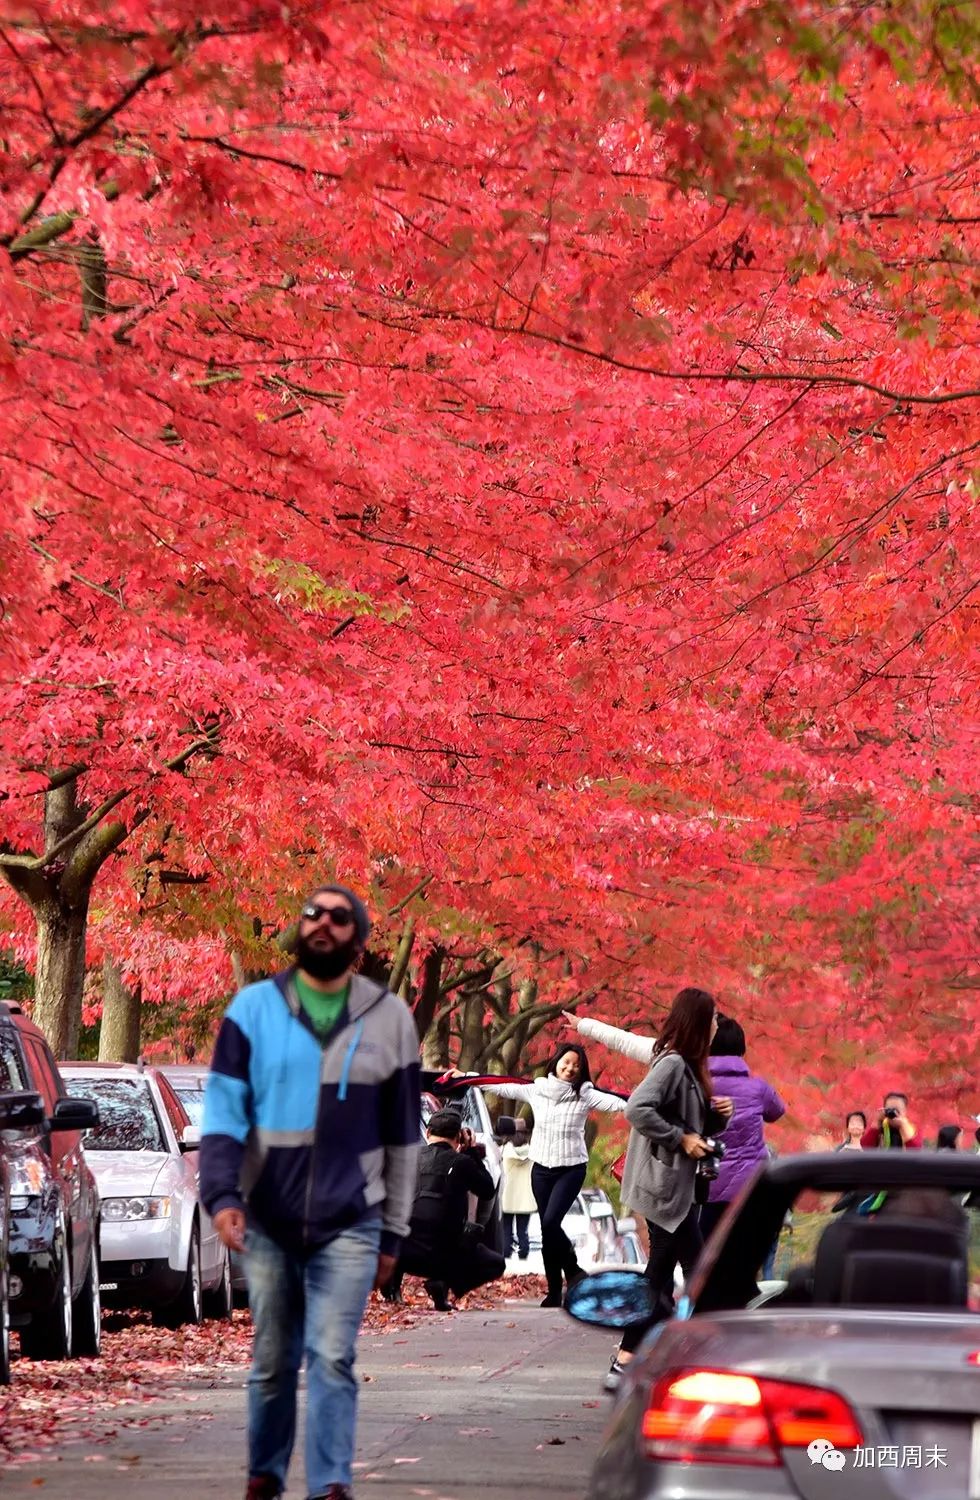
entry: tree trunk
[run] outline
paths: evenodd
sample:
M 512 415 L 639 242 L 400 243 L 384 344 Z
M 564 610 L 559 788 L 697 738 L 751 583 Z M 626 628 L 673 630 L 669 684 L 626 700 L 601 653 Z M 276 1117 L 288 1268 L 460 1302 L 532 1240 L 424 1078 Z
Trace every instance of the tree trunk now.
M 32 1017 L 43 1030 L 58 1060 L 77 1057 L 85 971 L 86 926 L 92 885 L 103 864 L 127 837 L 127 826 L 115 819 L 98 821 L 86 829 L 86 810 L 77 800 L 77 768 L 60 775 L 54 775 L 52 787 L 46 792 L 44 818 L 45 850 L 43 860 L 26 862 L 22 856 L 0 857 L 0 871 L 33 911 L 37 927 L 37 957 Z
M 422 1065 L 424 1069 L 442 1071 L 450 1067 L 451 1017 L 448 1012 L 443 1015 L 430 1027 L 423 1040 Z
M 127 988 L 115 963 L 107 957 L 103 966 L 103 1008 L 99 1041 L 99 1061 L 136 1062 L 139 1056 L 141 1012 L 141 994 L 138 986 L 134 991 Z
M 458 1066 L 463 1071 L 470 1071 L 474 1069 L 483 1050 L 485 1036 L 484 1031 L 484 1017 L 487 1004 L 486 997 L 482 988 L 464 992 L 462 1003 L 460 1060 Z
M 497 1052 L 504 1073 L 512 1075 L 520 1073 L 523 1053 L 528 1041 L 528 1034 L 532 1013 L 537 1000 L 538 986 L 535 978 L 529 976 L 521 982 L 518 992 L 518 1014 L 523 1016 L 527 1012 L 527 1020 L 506 1040 L 498 1048 L 494 1047 L 491 1052 Z
M 413 1011 L 420 1042 L 424 1044 L 434 1020 L 441 997 L 441 980 L 444 951 L 437 946 L 429 950 L 422 962 L 417 984 L 417 994 Z
M 44 1032 L 56 1057 L 60 1060 L 77 1058 L 81 1020 L 85 965 L 88 892 L 83 901 L 67 909 L 57 898 L 45 900 L 35 908 L 37 927 L 37 957 L 32 1018 Z
M 415 923 L 413 918 L 409 918 L 396 950 L 388 983 L 390 989 L 404 999 L 408 998 L 407 986 L 410 982 L 410 961 L 414 944 L 415 932 Z

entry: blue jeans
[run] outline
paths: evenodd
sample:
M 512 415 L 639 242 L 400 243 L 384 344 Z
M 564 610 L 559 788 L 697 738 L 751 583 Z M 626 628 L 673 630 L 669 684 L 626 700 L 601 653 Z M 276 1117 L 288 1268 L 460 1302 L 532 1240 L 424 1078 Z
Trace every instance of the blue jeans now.
M 501 1218 L 503 1238 L 503 1249 L 505 1256 L 509 1256 L 515 1243 L 515 1239 L 521 1258 L 527 1258 L 529 1254 L 529 1227 L 530 1213 L 502 1213 Z
M 272 1475 L 284 1486 L 295 1437 L 298 1373 L 305 1353 L 307 1368 L 306 1475 L 309 1495 L 318 1496 L 334 1484 L 351 1485 L 355 1439 L 357 1385 L 353 1371 L 356 1338 L 377 1269 L 381 1221 L 368 1221 L 352 1227 L 308 1255 L 285 1250 L 254 1227 L 247 1232 L 245 1263 L 254 1335 L 252 1364 L 248 1384 L 249 1475 Z

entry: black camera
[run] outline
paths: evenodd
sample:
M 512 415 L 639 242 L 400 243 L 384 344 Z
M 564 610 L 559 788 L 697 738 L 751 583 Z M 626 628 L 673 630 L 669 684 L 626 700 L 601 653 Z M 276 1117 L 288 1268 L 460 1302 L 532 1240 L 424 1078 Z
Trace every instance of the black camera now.
M 884 1110 L 884 1118 L 888 1120 L 894 1120 L 899 1117 L 900 1111 L 894 1107 L 889 1107 Z
M 714 1181 L 719 1177 L 720 1164 L 726 1153 L 726 1147 L 723 1141 L 708 1137 L 704 1139 L 709 1152 L 698 1160 L 696 1166 L 696 1174 L 706 1181 Z

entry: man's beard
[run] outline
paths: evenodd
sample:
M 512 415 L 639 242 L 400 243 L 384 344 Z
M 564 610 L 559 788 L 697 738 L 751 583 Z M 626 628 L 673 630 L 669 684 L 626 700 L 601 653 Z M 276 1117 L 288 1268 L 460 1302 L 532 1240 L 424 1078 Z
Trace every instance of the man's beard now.
M 299 968 L 317 980 L 329 980 L 338 978 L 351 967 L 358 953 L 358 944 L 356 935 L 343 942 L 335 942 L 331 949 L 314 947 L 308 939 L 298 936 L 296 946 L 296 957 Z

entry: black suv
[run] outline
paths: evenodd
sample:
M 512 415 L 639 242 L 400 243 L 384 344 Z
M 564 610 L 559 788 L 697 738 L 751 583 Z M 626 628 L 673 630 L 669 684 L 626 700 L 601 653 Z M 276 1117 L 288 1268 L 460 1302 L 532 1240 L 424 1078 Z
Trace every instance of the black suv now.
M 95 1179 L 83 1153 L 81 1132 L 99 1124 L 95 1102 L 69 1097 L 44 1035 L 14 1003 L 0 1003 L 0 1102 L 0 1150 L 5 1160 L 9 1209 L 8 1254 L 3 1268 L 8 1285 L 10 1324 L 20 1332 L 21 1353 L 30 1358 L 61 1359 L 77 1355 L 97 1356 L 102 1341 L 98 1259 L 100 1201 Z

